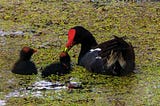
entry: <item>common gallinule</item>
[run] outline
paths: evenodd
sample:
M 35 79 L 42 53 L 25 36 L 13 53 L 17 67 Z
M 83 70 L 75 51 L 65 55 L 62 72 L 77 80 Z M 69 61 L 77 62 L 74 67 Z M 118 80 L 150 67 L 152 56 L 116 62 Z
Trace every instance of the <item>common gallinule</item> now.
M 81 44 L 81 48 L 80 53 L 78 59 L 78 65 L 80 65 L 84 67 L 88 70 L 94 72 L 103 74 L 107 74 L 119 76 L 126 75 L 134 71 L 135 67 L 135 55 L 133 45 L 132 47 L 131 43 L 126 42 L 123 37 L 119 37 L 115 36 L 113 37 L 115 38 L 104 42 L 100 44 L 98 44 L 93 36 L 88 30 L 81 26 L 75 26 L 68 31 L 68 41 L 66 44 L 65 50 L 63 51 L 68 52 L 74 45 L 79 44 Z

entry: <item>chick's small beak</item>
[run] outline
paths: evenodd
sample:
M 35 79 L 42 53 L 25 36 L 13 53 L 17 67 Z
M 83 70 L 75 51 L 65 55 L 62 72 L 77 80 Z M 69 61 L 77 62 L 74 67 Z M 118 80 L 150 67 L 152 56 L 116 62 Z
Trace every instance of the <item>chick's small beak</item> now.
M 35 49 L 34 48 L 33 53 L 36 53 L 38 51 Z

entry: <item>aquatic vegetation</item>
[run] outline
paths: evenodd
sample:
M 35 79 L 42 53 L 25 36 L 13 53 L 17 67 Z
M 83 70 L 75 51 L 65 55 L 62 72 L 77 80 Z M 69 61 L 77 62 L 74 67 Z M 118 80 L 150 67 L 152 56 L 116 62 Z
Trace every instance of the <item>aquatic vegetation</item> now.
M 127 105 L 155 105 L 159 104 L 160 80 L 160 39 L 159 34 L 160 36 L 160 2 L 129 3 L 119 2 L 110 3 L 103 5 L 101 3 L 91 2 L 88 0 L 77 1 L 79 0 L 4 0 L 0 0 L 0 31 L 7 32 L 13 32 L 22 31 L 25 36 L 10 36 L 0 37 L 0 78 L 0 103 L 6 104 L 7 106 L 20 105 L 28 106 L 29 105 L 47 105 L 80 105 L 84 106 L 97 105 L 117 105 L 122 106 Z M 41 92 L 42 97 L 36 97 L 32 94 L 32 90 L 28 90 L 29 94 L 24 97 L 11 97 L 7 98 L 6 95 L 10 94 L 11 92 L 32 86 L 35 82 L 43 80 L 40 75 L 40 73 L 45 66 L 53 62 L 59 61 L 59 55 L 62 51 L 67 40 L 67 35 L 68 29 L 76 25 L 81 25 L 88 29 L 94 35 L 98 42 L 102 42 L 111 39 L 112 35 L 123 36 L 127 36 L 126 40 L 132 43 L 135 48 L 137 70 L 137 74 L 121 77 L 109 76 L 91 73 L 81 67 L 76 65 L 80 46 L 79 45 L 71 50 L 70 50 L 69 54 L 71 58 L 73 66 L 73 71 L 69 74 L 62 76 L 52 76 L 45 79 L 54 82 L 58 81 L 67 86 L 70 78 L 76 78 L 76 81 L 81 83 L 83 89 L 66 89 L 58 91 L 52 90 L 46 90 Z M 10 70 L 18 57 L 20 49 L 24 46 L 29 46 L 37 49 L 38 51 L 32 58 L 37 66 L 39 73 L 38 75 L 29 76 L 17 75 L 12 74 Z

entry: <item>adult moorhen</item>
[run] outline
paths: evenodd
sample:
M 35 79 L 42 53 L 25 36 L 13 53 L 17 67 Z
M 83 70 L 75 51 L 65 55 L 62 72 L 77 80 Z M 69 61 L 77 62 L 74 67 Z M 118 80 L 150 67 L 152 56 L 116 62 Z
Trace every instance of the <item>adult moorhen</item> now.
M 80 53 L 78 59 L 78 65 L 80 65 L 84 67 L 88 70 L 94 72 L 104 74 L 114 75 L 119 76 L 126 75 L 134 71 L 135 67 L 135 55 L 133 46 L 129 43 L 128 43 L 121 37 L 114 36 L 114 39 L 107 41 L 104 42 L 100 44 L 98 44 L 93 36 L 88 30 L 81 26 L 75 26 L 68 31 L 68 41 L 67 43 L 64 51 L 67 52 L 75 45 L 77 44 L 81 44 L 81 48 Z
M 69 73 L 71 69 L 70 58 L 71 57 L 67 54 L 69 53 L 63 52 L 61 53 L 59 59 L 60 57 L 60 62 L 49 64 L 51 65 L 46 66 L 42 72 L 42 76 L 43 78 L 53 75 L 63 75 Z
M 27 75 L 37 74 L 37 69 L 34 63 L 35 62 L 30 61 L 32 55 L 36 52 L 38 51 L 29 47 L 23 47 L 21 51 L 20 52 L 20 56 L 19 60 L 15 63 L 13 69 L 11 71 L 16 74 Z

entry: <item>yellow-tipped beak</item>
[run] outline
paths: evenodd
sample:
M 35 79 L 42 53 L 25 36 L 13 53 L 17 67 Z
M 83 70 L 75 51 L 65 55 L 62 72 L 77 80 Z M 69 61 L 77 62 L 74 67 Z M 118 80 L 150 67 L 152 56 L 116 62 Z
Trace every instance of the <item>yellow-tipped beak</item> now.
M 65 46 L 64 52 L 68 52 L 70 50 L 66 47 Z

